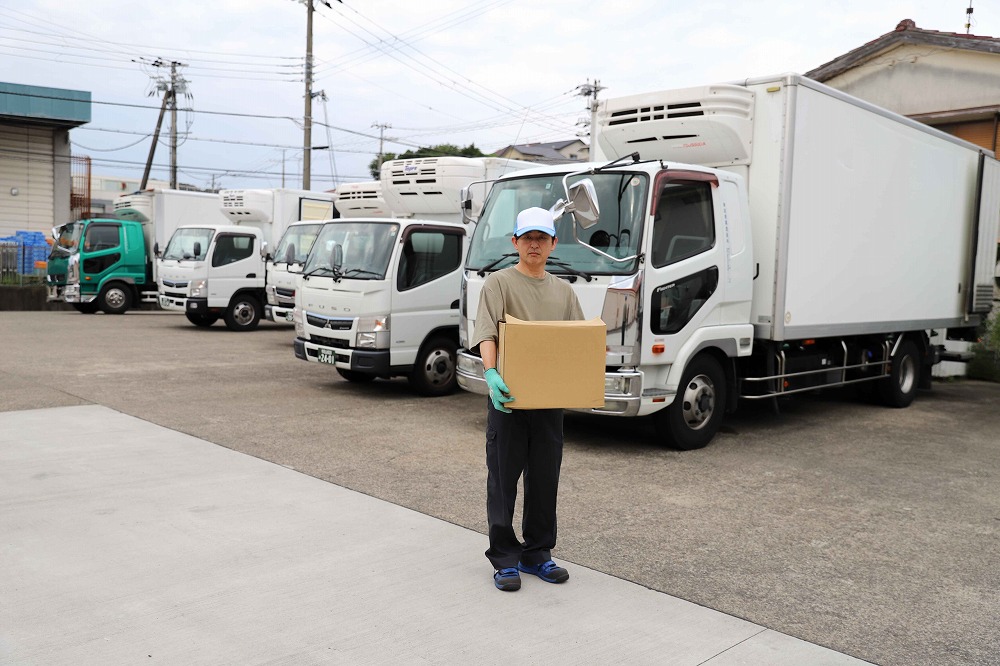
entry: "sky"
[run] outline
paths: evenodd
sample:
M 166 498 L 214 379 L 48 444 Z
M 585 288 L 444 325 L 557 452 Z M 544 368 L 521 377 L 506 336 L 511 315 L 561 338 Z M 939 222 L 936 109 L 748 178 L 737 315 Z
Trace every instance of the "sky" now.
M 587 101 L 580 87 L 599 82 L 601 99 L 787 72 L 804 73 L 894 29 L 898 22 L 909 17 L 921 28 L 965 34 L 969 0 L 684 0 L 426 0 L 407 2 L 390 0 L 315 0 L 313 31 L 314 84 L 311 187 L 317 191 L 372 178 L 367 166 L 380 150 L 395 153 L 437 144 L 474 145 L 487 154 L 511 144 L 568 140 L 586 132 Z M 185 94 L 178 96 L 178 181 L 202 188 L 300 187 L 302 170 L 307 10 L 303 0 L 171 0 L 167 2 L 1 0 L 0 5 L 0 81 L 91 92 L 92 122 L 71 131 L 72 154 L 90 156 L 94 176 L 140 177 L 145 165 L 172 61 L 177 63 Z M 1000 0 L 973 0 L 971 34 L 1000 36 Z M 152 178 L 169 179 L 169 113 L 156 148 Z

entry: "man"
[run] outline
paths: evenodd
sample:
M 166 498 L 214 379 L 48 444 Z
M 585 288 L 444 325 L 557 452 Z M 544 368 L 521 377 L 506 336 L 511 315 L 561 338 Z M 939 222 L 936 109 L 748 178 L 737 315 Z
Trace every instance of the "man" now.
M 551 560 L 551 550 L 556 544 L 556 501 L 563 446 L 563 413 L 561 409 L 511 410 L 504 405 L 516 400 L 497 371 L 498 322 L 508 316 L 530 321 L 583 320 L 583 313 L 579 301 L 568 283 L 546 272 L 546 262 L 558 243 L 551 213 L 543 208 L 529 208 L 518 214 L 512 241 L 520 259 L 515 266 L 492 273 L 484 282 L 471 347 L 479 346 L 490 394 L 487 406 L 487 510 L 490 546 L 485 554 L 493 565 L 495 586 L 502 591 L 517 591 L 521 584 L 519 571 L 534 574 L 546 582 L 563 583 L 569 578 L 568 572 Z M 524 494 L 522 532 L 523 544 L 518 539 L 512 526 L 518 480 L 524 473 Z M 538 350 L 538 363 L 545 364 L 544 350 Z

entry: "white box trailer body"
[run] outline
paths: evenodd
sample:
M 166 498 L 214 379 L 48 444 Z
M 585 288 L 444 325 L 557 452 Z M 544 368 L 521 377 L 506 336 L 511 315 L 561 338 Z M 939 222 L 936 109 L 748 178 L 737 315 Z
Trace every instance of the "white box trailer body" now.
M 136 220 L 142 224 L 148 246 L 152 248 L 158 245 L 159 249 L 163 249 L 176 228 L 180 226 L 205 222 L 223 222 L 218 210 L 217 197 L 214 193 L 155 188 L 118 196 L 114 202 L 115 216 L 121 219 Z
M 342 184 L 337 187 L 335 206 L 341 217 L 367 218 L 379 218 L 394 217 L 382 194 L 381 181 L 368 181 L 364 182 Z
M 350 381 L 368 381 L 378 377 L 407 376 L 419 394 L 440 395 L 455 389 L 455 354 L 458 344 L 459 290 L 468 235 L 459 207 L 461 189 L 472 186 L 485 193 L 484 180 L 535 164 L 492 158 L 464 158 L 440 157 L 388 161 L 382 167 L 381 193 L 393 214 L 391 219 L 345 217 L 326 223 L 314 245 L 295 290 L 296 356 L 302 360 L 329 364 Z M 333 245 L 343 253 L 343 264 L 333 272 Z M 374 252 L 380 259 L 373 264 L 362 258 Z
M 465 277 L 463 347 L 472 331 L 483 278 L 506 264 L 493 264 L 493 255 L 510 249 L 491 224 L 527 205 L 550 206 L 567 193 L 561 185 L 587 178 L 594 182 L 603 210 L 595 232 L 581 230 L 567 215 L 557 218 L 561 266 L 549 270 L 572 278 L 586 317 L 603 316 L 609 328 L 605 407 L 593 412 L 627 416 L 653 414 L 660 431 L 679 448 L 705 446 L 719 426 L 722 412 L 735 407 L 736 398 L 770 398 L 832 384 L 873 381 L 887 403 L 905 407 L 913 398 L 918 382 L 926 385 L 941 351 L 928 342 L 927 329 L 957 328 L 967 335 L 989 309 L 1000 203 L 1000 166 L 988 151 L 797 75 L 782 75 L 743 82 L 646 94 L 602 101 L 595 117 L 602 152 L 617 163 L 543 169 L 506 176 L 494 185 L 472 242 Z M 483 393 L 482 363 L 471 349 L 459 352 L 459 385 Z M 608 196 L 607 181 L 615 177 L 624 184 Z
M 996 160 L 986 160 L 982 202 L 976 198 L 981 148 L 799 76 L 748 80 L 744 86 L 718 85 L 607 100 L 598 112 L 601 146 L 611 160 L 625 148 L 635 147 L 644 158 L 664 159 L 726 169 L 746 176 L 756 267 L 751 318 L 757 338 L 779 340 L 892 331 L 918 323 L 925 329 L 966 324 L 966 298 L 971 298 L 986 310 L 990 237 L 995 237 L 1000 206 Z M 625 119 L 632 109 L 663 106 L 690 111 L 693 100 L 704 100 L 704 116 L 652 118 L 641 122 L 610 124 Z M 982 260 L 972 283 L 969 246 L 978 205 L 984 210 L 976 255 Z M 877 285 L 878 298 L 864 298 Z M 673 133 L 664 139 L 658 125 Z M 713 126 L 714 132 L 702 132 L 701 126 Z M 672 138 L 679 133 L 696 135 Z

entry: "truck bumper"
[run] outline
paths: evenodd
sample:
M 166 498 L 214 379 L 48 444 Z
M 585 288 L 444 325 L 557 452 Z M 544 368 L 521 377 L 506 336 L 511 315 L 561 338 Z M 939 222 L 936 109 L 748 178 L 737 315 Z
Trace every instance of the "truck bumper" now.
M 46 300 L 49 302 L 63 301 L 64 297 L 63 292 L 65 288 L 61 285 L 49 285 L 47 288 L 47 295 Z
M 89 303 L 96 299 L 97 295 L 95 294 L 86 294 L 81 292 L 81 288 L 79 284 L 68 284 L 63 289 L 63 297 L 66 303 Z
M 605 372 L 605 405 L 600 408 L 578 409 L 567 410 L 577 412 L 619 416 L 638 416 L 642 405 L 642 373 L 634 370 Z M 466 350 L 459 350 L 457 354 L 457 384 L 465 390 L 482 395 L 488 395 L 488 388 L 483 377 L 483 365 L 481 357 L 470 353 Z
M 264 306 L 264 316 L 267 320 L 279 323 L 294 323 L 293 316 L 294 306 L 273 305 L 269 304 Z
M 186 298 L 166 295 L 161 293 L 158 298 L 158 303 L 161 309 L 182 312 L 186 312 Z
M 295 356 L 302 360 L 327 364 L 341 369 L 355 371 L 382 377 L 390 377 L 390 350 L 364 350 L 345 348 L 337 348 L 318 344 L 297 337 L 294 344 Z

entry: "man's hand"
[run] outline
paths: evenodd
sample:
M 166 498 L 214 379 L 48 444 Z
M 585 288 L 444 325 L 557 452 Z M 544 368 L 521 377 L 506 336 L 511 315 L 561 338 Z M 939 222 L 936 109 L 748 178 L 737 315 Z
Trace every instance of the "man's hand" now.
M 509 395 L 510 391 L 495 368 L 490 368 L 484 373 L 484 377 L 489 387 L 489 392 L 494 408 L 501 412 L 510 413 L 513 411 L 504 406 L 504 403 L 510 402 L 515 399 Z

